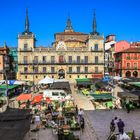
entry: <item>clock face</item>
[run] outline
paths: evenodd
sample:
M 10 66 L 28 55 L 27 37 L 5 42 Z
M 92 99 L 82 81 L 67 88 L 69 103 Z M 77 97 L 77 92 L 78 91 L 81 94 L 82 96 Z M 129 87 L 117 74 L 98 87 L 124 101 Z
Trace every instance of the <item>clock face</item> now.
M 67 50 L 66 43 L 65 45 L 64 41 L 59 41 L 56 47 L 56 50 L 59 51 Z

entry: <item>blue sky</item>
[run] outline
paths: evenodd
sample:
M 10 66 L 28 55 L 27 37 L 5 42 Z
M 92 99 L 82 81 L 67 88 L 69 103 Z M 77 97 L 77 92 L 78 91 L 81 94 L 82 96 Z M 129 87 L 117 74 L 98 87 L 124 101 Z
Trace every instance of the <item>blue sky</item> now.
M 72 23 L 74 30 L 82 32 L 89 33 L 92 31 L 93 11 L 96 8 L 97 26 L 97 30 L 102 34 L 103 32 L 106 37 L 109 34 L 116 34 L 116 38 L 119 42 L 119 40 L 135 41 L 140 41 L 140 0 L 0 0 L 0 46 L 3 46 L 5 40 L 8 46 L 17 46 L 17 37 L 18 33 L 24 32 L 25 17 L 26 11 L 26 7 L 28 7 L 29 16 L 30 24 L 30 30 L 36 35 L 37 41 L 37 46 L 46 46 L 51 45 L 51 42 L 54 41 L 54 33 L 64 31 L 68 15 L 70 15 Z

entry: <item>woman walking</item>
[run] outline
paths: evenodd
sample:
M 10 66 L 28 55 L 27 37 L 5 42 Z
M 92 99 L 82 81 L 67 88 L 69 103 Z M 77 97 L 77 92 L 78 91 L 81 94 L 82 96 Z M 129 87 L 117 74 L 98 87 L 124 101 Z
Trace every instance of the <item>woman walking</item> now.
M 110 124 L 110 133 L 113 133 L 115 130 L 115 123 L 113 119 L 112 120 Z

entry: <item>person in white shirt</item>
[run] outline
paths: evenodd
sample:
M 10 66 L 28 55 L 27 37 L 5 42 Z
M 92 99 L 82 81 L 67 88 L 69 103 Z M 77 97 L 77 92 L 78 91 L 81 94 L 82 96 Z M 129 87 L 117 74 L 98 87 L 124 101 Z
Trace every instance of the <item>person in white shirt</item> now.
M 35 123 L 37 128 L 39 128 L 41 123 L 41 120 L 39 115 L 37 115 L 39 114 L 35 115 Z
M 78 113 L 78 114 L 80 121 L 83 116 L 84 118 L 83 114 L 84 115 L 83 109 L 80 108 L 79 112 Z

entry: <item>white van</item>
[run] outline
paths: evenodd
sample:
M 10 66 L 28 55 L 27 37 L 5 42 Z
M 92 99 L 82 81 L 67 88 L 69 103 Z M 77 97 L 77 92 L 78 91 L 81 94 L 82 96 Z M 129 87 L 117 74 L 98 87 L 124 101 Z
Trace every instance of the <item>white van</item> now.
M 69 100 L 71 97 L 71 96 L 67 94 L 64 90 L 55 90 L 51 89 L 53 90 L 47 89 L 49 90 L 44 90 L 43 94 L 43 98 L 49 97 L 51 101 L 52 100 L 60 100 L 65 99 Z

